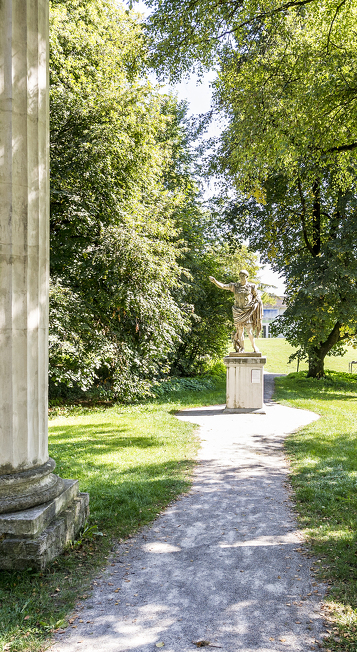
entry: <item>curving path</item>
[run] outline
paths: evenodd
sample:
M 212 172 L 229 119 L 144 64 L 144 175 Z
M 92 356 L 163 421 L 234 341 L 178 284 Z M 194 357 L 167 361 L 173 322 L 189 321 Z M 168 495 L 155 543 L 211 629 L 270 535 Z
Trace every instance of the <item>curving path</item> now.
M 186 410 L 177 417 L 197 423 L 202 443 L 191 491 L 175 502 L 148 528 L 118 547 L 105 573 L 96 580 L 91 598 L 84 602 L 73 626 L 58 636 L 51 652 L 153 652 L 158 646 L 169 652 L 190 652 L 198 648 L 194 642 L 205 641 L 228 652 L 260 652 L 277 651 L 302 652 L 315 649 L 322 638 L 323 619 L 320 608 L 325 587 L 316 583 L 310 569 L 311 560 L 302 554 L 302 542 L 291 507 L 286 480 L 287 467 L 282 448 L 285 435 L 318 418 L 316 414 L 274 404 L 271 400 L 275 375 L 265 374 L 267 414 L 223 414 L 223 406 Z

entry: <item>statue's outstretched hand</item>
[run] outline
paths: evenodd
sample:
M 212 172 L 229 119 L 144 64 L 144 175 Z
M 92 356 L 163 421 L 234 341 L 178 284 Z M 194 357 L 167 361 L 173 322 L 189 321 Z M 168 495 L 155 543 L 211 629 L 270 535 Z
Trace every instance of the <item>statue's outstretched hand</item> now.
M 214 283 L 215 283 L 216 279 L 212 276 L 209 276 L 209 280 Z

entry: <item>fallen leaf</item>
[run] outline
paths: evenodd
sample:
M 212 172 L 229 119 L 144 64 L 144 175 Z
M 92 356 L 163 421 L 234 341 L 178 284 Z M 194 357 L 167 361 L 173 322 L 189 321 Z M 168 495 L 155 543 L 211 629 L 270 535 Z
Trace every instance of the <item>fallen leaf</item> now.
M 281 642 L 285 642 L 287 640 L 285 638 L 281 638 L 279 639 Z
M 197 646 L 198 647 L 202 647 L 209 646 L 210 644 L 210 642 L 205 640 L 202 640 L 198 641 L 193 641 L 193 644 Z
M 28 615 L 26 615 L 24 619 L 25 620 L 27 620 L 31 617 Z
M 271 638 L 270 636 L 269 641 L 274 641 L 275 640 L 272 636 Z
M 165 643 L 163 642 L 158 642 L 160 643 L 156 643 L 156 647 L 159 648 L 164 647 Z

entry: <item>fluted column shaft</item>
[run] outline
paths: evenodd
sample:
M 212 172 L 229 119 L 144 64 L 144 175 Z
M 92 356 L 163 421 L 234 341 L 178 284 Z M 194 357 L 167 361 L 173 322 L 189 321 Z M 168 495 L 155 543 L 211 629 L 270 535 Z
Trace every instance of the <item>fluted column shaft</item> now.
M 26 484 L 33 475 L 37 476 L 36 482 L 53 469 L 48 462 L 47 405 L 48 351 L 49 199 L 49 185 L 48 26 L 48 0 L 0 0 L 0 280 L 0 513 L 2 492 L 9 493 L 3 486 L 16 485 L 16 474 L 20 474 L 21 483 Z

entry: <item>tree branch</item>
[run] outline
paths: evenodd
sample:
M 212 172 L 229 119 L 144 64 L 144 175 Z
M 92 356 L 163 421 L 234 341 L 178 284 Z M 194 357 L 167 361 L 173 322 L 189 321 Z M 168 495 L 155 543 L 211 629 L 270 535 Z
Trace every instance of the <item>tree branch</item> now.
M 252 22 L 264 19 L 285 11 L 290 8 L 296 7 L 300 7 L 317 1 L 315 0 L 301 0 L 299 1 L 291 1 L 284 4 L 280 7 L 269 12 L 263 12 L 253 17 L 249 20 L 245 21 L 241 23 L 236 27 L 221 34 L 214 38 L 218 40 L 224 37 L 237 31 L 242 28 L 247 26 L 251 24 Z
M 313 184 L 313 194 L 314 198 L 313 205 L 313 246 L 312 246 L 315 257 L 320 253 L 321 245 L 321 209 L 320 188 L 320 184 L 317 179 Z
M 300 213 L 300 217 L 302 225 L 304 239 L 307 247 L 309 251 L 313 256 L 314 254 L 313 249 L 309 241 L 306 229 L 306 204 L 302 189 L 300 177 L 298 180 L 298 187 L 302 208 L 302 213 Z
M 321 350 L 325 357 L 334 345 L 342 339 L 340 335 L 340 331 L 341 323 L 337 321 L 333 329 L 330 333 L 328 337 L 325 342 L 321 343 Z
M 326 47 L 327 49 L 327 55 L 329 52 L 329 47 L 331 34 L 333 26 L 339 11 L 344 4 L 345 4 L 346 0 L 342 0 L 336 9 L 335 14 L 331 23 L 328 35 Z
M 348 145 L 342 145 L 333 147 L 327 150 L 326 149 L 326 153 L 340 152 L 348 151 L 351 151 L 357 148 L 357 142 L 355 142 Z

